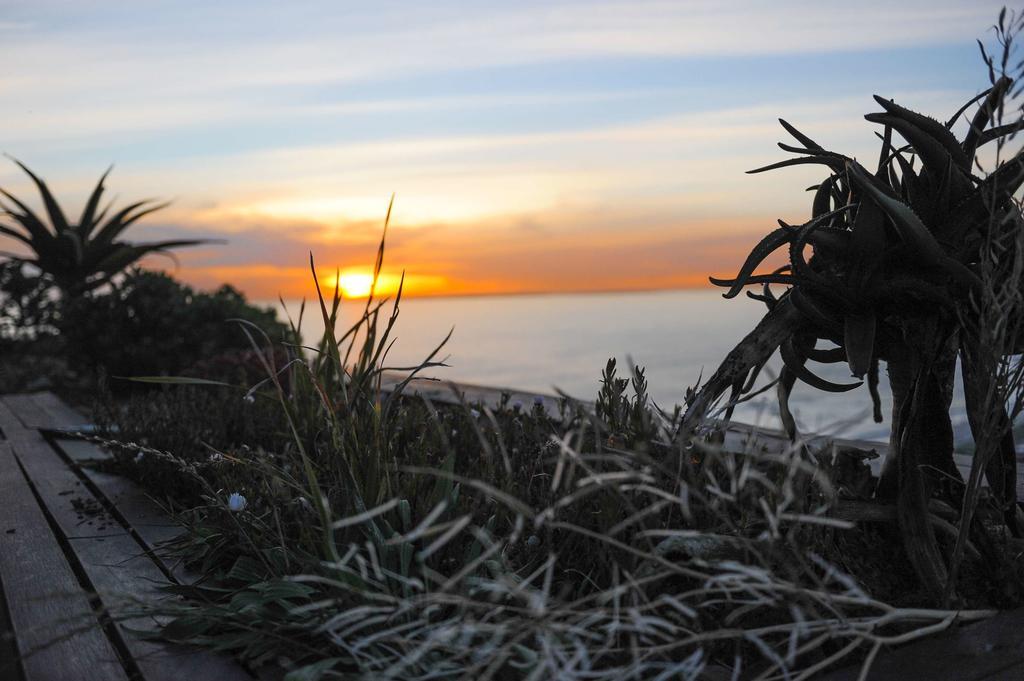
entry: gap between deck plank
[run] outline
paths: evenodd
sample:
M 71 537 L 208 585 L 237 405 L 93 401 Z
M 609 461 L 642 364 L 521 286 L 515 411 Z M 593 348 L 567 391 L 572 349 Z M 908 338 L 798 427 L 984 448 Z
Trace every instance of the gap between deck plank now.
M 15 432 L 11 440 L 15 453 L 61 531 L 73 548 L 83 570 L 107 606 L 135 599 L 150 602 L 163 596 L 155 587 L 167 581 L 165 575 L 121 524 L 99 512 L 100 504 L 39 432 L 26 429 Z M 195 679 L 251 679 L 250 675 L 230 659 L 208 652 L 141 640 L 124 631 L 124 626 L 142 629 L 152 629 L 153 619 L 141 619 L 121 623 L 118 628 L 122 633 L 122 639 L 147 681 L 178 681 L 182 678 Z M 80 525 L 80 511 L 89 505 L 94 516 L 90 525 L 87 512 Z M 41 419 L 22 413 L 23 422 L 38 423 Z M 82 490 L 78 496 L 61 494 L 69 489 Z M 27 412 L 27 404 L 21 402 L 20 407 Z
M 0 487 L 5 501 L 0 508 L 0 583 L 3 587 L 19 652 L 23 655 L 22 666 L 27 681 L 58 679 L 81 679 L 85 681 L 128 680 L 118 655 L 103 631 L 88 596 L 77 579 L 19 467 L 9 443 L 0 443 Z M 8 421 L 4 424 L 6 432 L 12 424 Z

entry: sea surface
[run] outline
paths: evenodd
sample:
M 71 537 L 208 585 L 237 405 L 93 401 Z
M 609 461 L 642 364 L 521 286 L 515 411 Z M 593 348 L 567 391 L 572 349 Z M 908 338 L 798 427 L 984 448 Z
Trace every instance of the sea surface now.
M 558 390 L 583 400 L 595 400 L 602 370 L 610 356 L 618 359 L 619 376 L 628 375 L 630 362 L 645 368 L 651 397 L 665 410 L 682 403 L 686 388 L 709 376 L 733 346 L 749 332 L 765 312 L 764 304 L 742 297 L 726 301 L 714 289 L 631 293 L 534 295 L 403 299 L 393 336 L 397 339 L 386 363 L 392 367 L 419 364 L 452 330 L 452 336 L 440 354 L 449 366 L 430 370 L 427 374 L 448 380 L 553 394 Z M 883 424 L 871 421 L 871 402 L 866 386 L 841 394 L 823 393 L 798 382 L 790 401 L 801 431 L 883 441 L 888 439 L 891 400 L 882 366 Z M 739 407 L 733 419 L 772 428 L 779 425 L 774 389 L 763 396 Z M 840 382 L 851 381 L 846 364 L 810 365 L 818 375 Z M 954 399 L 954 422 L 959 442 L 969 437 L 963 413 L 963 395 L 959 387 Z M 308 305 L 302 327 L 307 339 L 318 337 L 323 327 L 319 312 Z M 343 301 L 341 328 L 346 328 L 363 313 L 364 301 Z M 760 385 L 776 375 L 781 363 L 776 356 L 763 373 Z M 290 313 L 296 316 L 300 302 L 286 301 Z

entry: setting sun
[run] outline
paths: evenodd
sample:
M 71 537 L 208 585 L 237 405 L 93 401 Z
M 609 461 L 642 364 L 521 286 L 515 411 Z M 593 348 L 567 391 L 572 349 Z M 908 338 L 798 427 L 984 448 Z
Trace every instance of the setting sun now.
M 341 290 L 342 295 L 346 298 L 362 298 L 370 295 L 373 284 L 373 277 L 372 273 L 360 271 L 342 272 L 338 278 L 338 285 Z

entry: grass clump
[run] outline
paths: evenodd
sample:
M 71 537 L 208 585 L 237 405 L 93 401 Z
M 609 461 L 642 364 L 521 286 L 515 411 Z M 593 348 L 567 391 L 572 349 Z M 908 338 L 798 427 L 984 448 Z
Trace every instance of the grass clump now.
M 172 548 L 203 577 L 195 583 L 167 588 L 182 599 L 144 607 L 173 617 L 158 635 L 235 654 L 252 666 L 283 666 L 291 679 L 341 678 L 406 679 L 697 679 L 717 668 L 732 670 L 741 678 L 795 678 L 859 654 L 872 656 L 887 642 L 908 640 L 962 620 L 988 616 L 991 602 L 977 601 L 978 610 L 931 610 L 924 600 L 892 606 L 835 564 L 836 535 L 852 528 L 829 514 L 837 493 L 829 474 L 806 448 L 727 451 L 710 440 L 683 444 L 675 437 L 680 414 L 665 415 L 648 405 L 642 369 L 623 380 L 608 363 L 596 414 L 566 401 L 561 418 L 553 420 L 541 407 L 434 404 L 406 391 L 409 379 L 443 363 L 441 343 L 392 390 L 381 389 L 401 304 L 401 287 L 393 302 L 370 297 L 353 328 L 335 331 L 341 296 L 320 296 L 316 306 L 327 332 L 307 356 L 297 344 L 275 345 L 251 323 L 241 323 L 264 370 L 261 381 L 244 389 L 177 387 L 108 412 L 118 431 L 120 468 L 177 495 L 178 515 L 188 530 Z M 292 330 L 297 339 L 304 308 Z

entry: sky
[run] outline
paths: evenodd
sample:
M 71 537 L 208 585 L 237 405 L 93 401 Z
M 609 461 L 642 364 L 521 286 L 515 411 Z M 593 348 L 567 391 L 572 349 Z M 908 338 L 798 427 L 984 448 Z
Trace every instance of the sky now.
M 436 295 L 657 289 L 706 285 L 708 274 L 729 274 L 776 218 L 802 222 L 811 208 L 805 188 L 821 178 L 807 167 L 749 176 L 744 171 L 782 158 L 780 115 L 830 149 L 867 159 L 875 155 L 874 126 L 863 120 L 876 93 L 944 119 L 988 84 L 975 39 L 989 41 L 1001 3 L 978 0 L 825 2 L 743 0 L 483 2 L 262 2 L 37 0 L 0 2 L 0 149 L 40 174 L 74 215 L 106 166 L 115 164 L 107 188 L 123 202 L 154 196 L 174 201 L 128 234 L 135 240 L 208 236 L 228 243 L 179 252 L 180 265 L 161 259 L 151 262 L 204 289 L 229 281 L 256 300 L 310 295 L 309 253 L 327 284 L 337 271 L 355 296 L 375 255 L 390 197 L 395 194 L 382 284 L 390 287 L 404 270 L 407 295 Z M 14 164 L 0 158 L 0 186 L 21 197 L 34 192 Z

